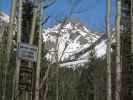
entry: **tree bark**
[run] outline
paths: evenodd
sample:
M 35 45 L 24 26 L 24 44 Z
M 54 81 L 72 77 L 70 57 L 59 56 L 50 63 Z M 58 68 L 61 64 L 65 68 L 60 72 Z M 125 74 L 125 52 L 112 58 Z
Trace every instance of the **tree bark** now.
M 59 70 L 58 57 L 58 37 L 57 35 L 56 44 L 56 52 L 55 56 L 56 62 L 56 100 L 59 100 Z
M 13 100 L 14 96 L 15 96 L 16 99 L 20 98 L 19 97 L 19 88 L 18 90 L 19 82 L 19 74 L 21 61 L 17 56 L 16 59 L 16 66 L 15 79 L 14 81 L 17 81 L 12 84 L 16 87 L 15 88 L 15 95 L 14 95 L 12 96 L 12 100 Z M 22 0 L 19 0 L 19 9 L 18 22 L 18 26 L 17 39 L 17 47 L 18 49 L 18 45 L 21 41 L 22 27 Z M 17 86 L 15 86 L 15 85 L 16 85 Z
M 10 61 L 10 55 L 12 47 L 13 33 L 13 28 L 14 24 L 13 26 L 15 17 L 16 11 L 15 13 L 16 9 L 16 4 L 17 0 L 12 0 L 11 14 L 10 18 L 9 27 L 9 33 L 7 42 L 7 46 L 6 59 L 5 69 L 4 74 L 4 78 L 3 83 L 4 81 L 3 93 L 2 100 L 3 100 L 7 99 L 5 98 L 6 94 L 6 90 L 7 78 L 7 72 Z
M 121 63 L 120 48 L 120 26 L 121 12 L 121 0 L 117 0 L 116 7 L 117 5 L 116 10 L 117 10 L 116 13 L 116 40 L 117 44 L 116 51 L 117 49 L 116 63 L 116 85 L 115 96 L 115 100 L 120 100 L 121 85 Z
M 47 81 L 49 73 L 51 66 L 52 65 L 48 65 L 48 66 L 45 76 L 43 78 L 41 83 L 40 84 L 39 89 L 41 89 L 46 81 Z
M 39 35 L 38 46 L 38 50 L 37 63 L 36 73 L 36 77 L 35 90 L 35 100 L 39 100 L 40 91 L 39 93 L 40 89 L 39 91 L 40 81 L 40 70 L 41 72 L 40 68 L 41 70 L 40 64 L 41 66 L 41 56 L 42 52 L 41 54 L 42 46 L 42 26 L 41 21 L 43 17 L 42 18 L 43 10 L 42 4 L 41 1 L 39 5 L 40 13 L 40 21 L 39 19 L 40 23 L 39 30 Z
M 112 89 L 111 91 L 112 86 L 111 81 L 111 39 L 110 26 L 110 0 L 107 0 L 106 3 L 107 3 L 106 6 L 107 7 L 106 10 L 106 26 L 107 40 L 107 100 L 112 100 Z
M 48 78 L 46 81 L 46 88 L 44 94 L 44 96 L 43 100 L 47 100 L 48 88 Z

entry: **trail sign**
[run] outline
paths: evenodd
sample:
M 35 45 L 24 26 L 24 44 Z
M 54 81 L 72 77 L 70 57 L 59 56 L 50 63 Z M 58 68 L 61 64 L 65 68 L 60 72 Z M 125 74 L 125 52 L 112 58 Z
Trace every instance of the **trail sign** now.
M 37 60 L 37 54 L 38 48 L 35 46 L 27 44 L 21 43 L 18 44 L 17 54 L 18 58 L 25 60 L 30 60 L 28 61 L 36 62 Z
M 31 92 L 32 88 L 32 78 L 33 72 L 33 68 L 28 67 L 28 65 L 21 65 L 20 69 L 19 80 L 19 89 L 22 90 L 28 91 Z

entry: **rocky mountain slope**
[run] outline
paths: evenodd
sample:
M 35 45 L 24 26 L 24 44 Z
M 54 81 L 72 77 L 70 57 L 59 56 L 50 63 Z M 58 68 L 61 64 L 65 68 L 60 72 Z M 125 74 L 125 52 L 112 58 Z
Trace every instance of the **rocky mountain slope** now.
M 56 45 L 57 40 L 56 42 L 57 36 L 59 40 L 58 43 L 58 57 L 60 60 L 60 62 L 66 62 L 68 63 L 64 63 L 69 65 L 78 64 L 82 64 L 86 62 L 87 62 L 88 58 L 89 51 L 84 54 L 83 54 L 79 56 L 81 57 L 77 58 L 74 55 L 89 47 L 94 43 L 100 38 L 102 33 L 94 32 L 90 31 L 89 29 L 79 22 L 67 21 L 62 27 L 62 24 L 58 24 L 51 28 L 44 29 L 43 33 L 44 40 L 47 50 L 49 50 L 49 53 L 47 54 L 47 58 L 52 59 L 53 62 L 55 62 L 55 58 L 53 56 L 55 52 Z M 97 57 L 100 57 L 104 55 L 106 50 L 104 49 L 106 48 L 105 41 L 102 41 L 101 43 L 96 46 L 95 45 L 95 49 Z M 72 59 L 78 59 L 76 60 L 71 62 L 70 60 L 74 60 Z M 60 29 L 60 33 L 59 31 Z

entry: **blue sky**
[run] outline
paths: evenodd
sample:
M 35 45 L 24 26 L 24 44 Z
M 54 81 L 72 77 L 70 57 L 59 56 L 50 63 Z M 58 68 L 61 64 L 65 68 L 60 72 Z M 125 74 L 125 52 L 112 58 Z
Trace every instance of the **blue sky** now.
M 79 1 L 79 0 L 72 0 L 75 2 L 73 3 L 71 3 L 71 0 L 56 0 L 56 3 L 55 3 L 44 11 L 45 15 L 46 16 L 50 16 L 47 26 L 51 26 L 55 24 L 55 18 L 59 20 L 63 18 L 65 16 L 67 16 L 73 19 L 77 19 L 81 21 L 81 23 L 85 25 L 93 31 L 105 32 L 105 20 L 106 4 L 106 0 L 80 0 L 80 1 L 80 3 L 79 3 L 75 6 L 74 7 L 73 13 L 70 16 L 70 10 L 72 6 L 76 1 Z M 9 15 L 10 10 L 11 0 L 0 0 L 0 9 Z M 111 0 L 111 27 L 114 27 L 115 19 L 115 0 Z

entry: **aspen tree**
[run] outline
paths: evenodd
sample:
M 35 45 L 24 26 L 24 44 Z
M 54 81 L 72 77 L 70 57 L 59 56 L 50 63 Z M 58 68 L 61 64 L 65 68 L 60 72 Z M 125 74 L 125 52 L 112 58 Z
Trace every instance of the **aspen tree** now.
M 120 59 L 121 61 L 120 52 L 120 26 L 121 12 L 121 0 L 117 0 L 116 3 L 116 41 L 117 45 L 116 50 L 117 50 L 116 61 L 116 85 L 115 96 L 115 100 L 120 100 L 121 85 L 121 64 Z
M 9 33 L 7 42 L 7 46 L 6 59 L 5 69 L 4 74 L 4 78 L 3 83 L 4 81 L 3 93 L 2 100 L 3 100 L 7 99 L 5 98 L 6 94 L 6 90 L 7 78 L 7 72 L 10 61 L 10 57 L 12 46 L 13 35 L 14 21 L 15 16 L 16 12 L 16 4 L 17 0 L 12 0 L 11 13 L 9 25 Z
M 110 0 L 106 0 L 106 26 L 107 40 L 107 100 L 112 100 L 112 94 L 111 87 L 112 89 L 111 78 L 111 39 L 110 26 Z

